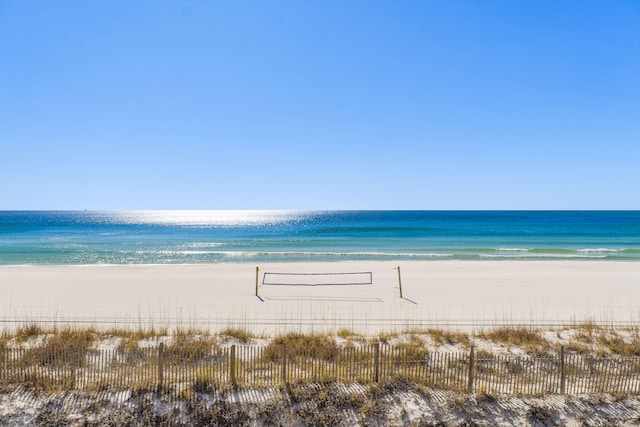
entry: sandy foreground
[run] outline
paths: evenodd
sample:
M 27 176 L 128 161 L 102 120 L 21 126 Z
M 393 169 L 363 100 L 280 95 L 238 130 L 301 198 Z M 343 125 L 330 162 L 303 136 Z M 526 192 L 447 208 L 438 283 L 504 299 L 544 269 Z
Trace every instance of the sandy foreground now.
M 382 331 L 397 332 L 418 327 L 478 328 L 507 323 L 551 325 L 588 321 L 628 324 L 640 321 L 640 263 L 628 262 L 552 261 L 416 261 L 400 263 L 404 299 L 400 298 L 397 263 L 376 261 L 361 262 L 281 263 L 259 265 L 259 298 L 255 296 L 256 266 L 244 263 L 199 265 L 19 266 L 0 267 L 0 327 L 10 328 L 26 322 L 93 324 L 104 328 L 116 325 L 134 327 L 190 327 L 216 329 L 231 327 L 247 328 L 256 333 L 281 333 L 289 331 L 318 332 L 348 328 L 360 333 L 375 334 Z M 265 273 L 336 273 L 371 272 L 372 283 L 363 285 L 301 286 L 261 285 Z M 363 282 L 367 276 L 272 276 L 267 277 L 267 282 L 308 284 L 344 282 L 350 277 Z

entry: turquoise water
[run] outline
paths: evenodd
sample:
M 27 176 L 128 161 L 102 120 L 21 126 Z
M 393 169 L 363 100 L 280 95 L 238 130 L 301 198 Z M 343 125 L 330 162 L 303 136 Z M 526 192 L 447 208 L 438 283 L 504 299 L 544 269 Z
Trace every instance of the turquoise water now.
M 0 211 L 0 265 L 79 264 L 138 264 L 305 261 L 372 260 L 542 260 L 568 259 L 583 260 L 640 260 L 640 211 L 322 211 L 306 212 L 272 211 L 134 211 L 130 212 L 42 211 Z

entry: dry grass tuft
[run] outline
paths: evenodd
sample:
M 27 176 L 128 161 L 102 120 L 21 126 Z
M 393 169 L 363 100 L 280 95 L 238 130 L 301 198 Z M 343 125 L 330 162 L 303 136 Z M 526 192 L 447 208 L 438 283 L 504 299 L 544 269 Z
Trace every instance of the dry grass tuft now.
M 66 348 L 73 347 L 77 349 L 82 349 L 87 350 L 94 342 L 98 337 L 98 331 L 94 328 L 88 328 L 80 329 L 67 327 L 63 329 L 55 329 L 51 335 L 47 336 L 45 345 L 56 348 Z
M 165 360 L 169 363 L 178 363 L 188 361 L 196 361 L 208 359 L 212 354 L 213 350 L 219 348 L 210 337 L 201 337 L 192 335 L 187 333 L 179 332 L 173 336 L 172 342 L 164 348 L 164 354 Z
M 123 338 L 120 342 L 117 347 L 117 351 L 122 353 L 127 363 L 134 364 L 143 360 L 148 357 L 151 349 L 145 349 L 141 348 L 139 340 L 132 338 Z
M 577 326 L 575 332 L 566 348 L 567 350 L 576 352 L 584 355 L 591 354 L 599 355 L 614 354 L 622 356 L 636 356 L 640 355 L 640 336 L 635 332 L 627 339 L 620 335 L 619 331 L 602 327 L 594 323 L 585 323 Z
M 306 425 L 322 426 L 341 425 L 345 424 L 345 411 L 358 411 L 363 419 L 363 425 L 386 425 L 389 412 L 389 405 L 384 392 L 377 386 L 370 388 L 364 393 L 347 391 L 333 383 L 323 385 L 294 383 L 287 386 L 287 392 L 293 404 L 295 415 Z M 292 418 L 287 424 L 297 424 Z
M 196 336 L 201 337 L 206 337 L 210 336 L 210 332 L 208 330 L 192 328 L 183 328 L 179 327 L 173 332 L 173 336 L 176 337 L 183 336 L 192 337 Z
M 574 328 L 576 332 L 573 339 L 579 342 L 588 344 L 592 344 L 596 342 L 598 337 L 604 330 L 599 326 L 593 322 L 585 322 L 578 325 Z
M 601 337 L 600 343 L 612 353 L 624 356 L 640 356 L 640 338 L 635 337 L 629 342 L 624 341 L 622 338 L 618 337 L 611 339 L 605 337 Z
M 5 330 L 4 329 L 2 333 L 0 336 L 0 350 L 1 350 L 7 347 L 7 344 L 10 339 L 11 339 L 11 335 Z
M 59 329 L 55 328 L 46 338 L 43 346 L 29 349 L 24 354 L 22 359 L 24 363 L 40 365 L 67 366 L 84 366 L 86 353 L 89 348 L 97 338 L 97 331 L 93 328 L 78 329 L 70 328 Z
M 265 348 L 263 354 L 265 359 L 273 361 L 279 361 L 283 353 L 283 344 L 286 344 L 287 357 L 309 357 L 322 360 L 331 361 L 336 359 L 339 353 L 339 349 L 335 340 L 328 335 L 322 334 L 312 334 L 308 335 L 296 333 L 289 334 L 277 337 L 270 342 Z
M 501 327 L 488 332 L 479 333 L 478 336 L 481 338 L 508 346 L 519 346 L 526 352 L 530 354 L 543 354 L 547 352 L 551 349 L 551 345 L 548 340 L 541 336 L 540 332 L 521 327 Z
M 398 338 L 399 335 L 396 333 L 381 332 L 378 336 L 377 339 L 378 342 L 386 344 L 390 341 L 395 338 Z
M 15 332 L 15 337 L 18 342 L 23 342 L 33 337 L 44 335 L 46 332 L 42 327 L 35 323 L 31 323 L 26 325 L 20 326 Z
M 425 332 L 430 335 L 437 345 L 450 344 L 450 345 L 457 344 L 461 344 L 466 347 L 470 342 L 468 334 L 460 332 L 452 331 L 448 331 L 436 329 L 429 329 Z
M 423 339 L 413 333 L 409 338 L 409 341 L 405 343 L 399 343 L 393 346 L 400 350 L 400 354 L 403 360 L 405 357 L 410 364 L 413 361 L 420 360 L 424 359 L 430 353 Z M 400 363 L 397 360 L 396 363 Z
M 346 328 L 341 328 L 343 329 L 338 330 L 336 334 L 336 336 L 337 336 L 344 339 L 348 339 L 360 336 L 351 330 Z
M 256 336 L 251 333 L 243 329 L 235 328 L 227 328 L 219 333 L 219 335 L 224 337 L 233 338 L 241 342 L 246 343 L 250 342 Z
M 124 339 L 139 340 L 154 338 L 168 335 L 168 329 L 165 327 L 157 330 L 153 327 L 147 329 L 141 328 L 136 329 L 116 328 L 112 328 L 106 331 L 103 335 L 114 337 L 120 337 Z

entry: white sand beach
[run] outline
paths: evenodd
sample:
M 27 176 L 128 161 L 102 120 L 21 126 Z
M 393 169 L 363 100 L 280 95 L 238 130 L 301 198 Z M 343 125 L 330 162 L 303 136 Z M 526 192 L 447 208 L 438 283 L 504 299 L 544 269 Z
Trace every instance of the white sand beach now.
M 629 324 L 640 320 L 640 264 L 632 262 L 545 261 L 419 261 L 401 263 L 368 261 L 364 262 L 280 263 L 260 265 L 260 283 L 265 272 L 324 273 L 371 272 L 372 284 L 356 286 L 286 286 L 260 285 L 259 298 L 255 296 L 256 266 L 249 264 L 36 266 L 0 266 L 0 320 L 5 328 L 30 322 L 63 324 L 67 322 L 108 327 L 115 325 L 135 327 L 190 327 L 216 329 L 231 327 L 247 328 L 256 333 L 280 333 L 288 331 L 321 331 L 347 328 L 366 334 L 431 326 L 461 328 L 479 328 L 505 323 L 552 325 L 588 321 Z M 396 265 L 400 265 L 404 299 L 400 298 Z

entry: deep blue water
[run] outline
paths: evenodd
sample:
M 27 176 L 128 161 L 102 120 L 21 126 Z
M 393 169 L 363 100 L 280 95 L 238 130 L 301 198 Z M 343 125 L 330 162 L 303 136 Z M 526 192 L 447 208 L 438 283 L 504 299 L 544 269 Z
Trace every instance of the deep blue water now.
M 75 264 L 135 264 L 357 260 L 435 260 L 458 259 L 472 260 L 545 259 L 640 260 L 640 211 L 316 211 L 312 212 L 276 211 L 133 211 L 129 212 L 43 211 L 0 211 L 0 265 Z

